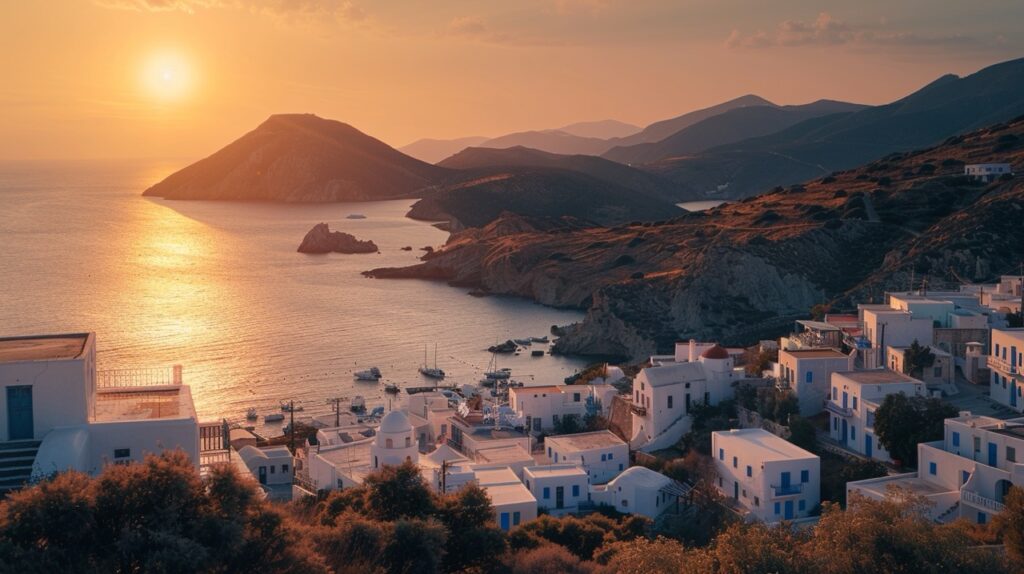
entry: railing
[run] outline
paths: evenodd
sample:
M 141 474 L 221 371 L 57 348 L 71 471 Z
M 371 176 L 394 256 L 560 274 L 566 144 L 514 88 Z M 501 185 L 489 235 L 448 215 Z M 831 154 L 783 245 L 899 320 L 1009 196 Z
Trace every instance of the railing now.
M 853 417 L 853 412 L 851 408 L 839 406 L 831 401 L 826 401 L 825 405 L 826 409 L 831 412 L 840 416 L 847 417 Z
M 773 489 L 775 497 L 799 494 L 803 491 L 803 483 L 798 484 L 794 484 L 777 486 L 773 485 L 770 487 Z
M 775 388 L 783 391 L 788 390 L 792 387 L 788 379 L 784 377 L 774 379 L 774 384 Z
M 992 368 L 993 367 L 999 371 L 1011 374 L 1017 374 L 1018 372 L 1017 366 L 1008 361 L 990 354 L 987 358 L 988 367 Z
M 1001 512 L 1005 509 L 1005 505 L 997 501 L 968 490 L 961 490 L 961 500 L 969 504 L 989 510 L 996 513 Z
M 200 422 L 199 427 L 200 453 L 204 452 L 225 451 L 229 450 L 229 432 L 226 421 L 213 421 L 211 422 Z
M 182 386 L 182 365 L 175 365 L 168 368 L 133 368 L 97 371 L 97 389 L 112 389 L 166 386 Z
M 631 404 L 630 408 L 633 413 L 639 416 L 646 416 L 646 408 L 643 406 Z

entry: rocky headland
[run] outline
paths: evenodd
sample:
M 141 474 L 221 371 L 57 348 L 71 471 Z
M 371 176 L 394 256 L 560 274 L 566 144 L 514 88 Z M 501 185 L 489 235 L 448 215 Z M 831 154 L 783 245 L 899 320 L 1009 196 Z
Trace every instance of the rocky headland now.
M 320 254 L 333 252 L 350 254 L 367 253 L 375 253 L 379 251 L 377 245 L 371 240 L 360 240 L 348 233 L 337 231 L 331 232 L 327 223 L 318 223 L 306 234 L 298 248 L 299 253 Z

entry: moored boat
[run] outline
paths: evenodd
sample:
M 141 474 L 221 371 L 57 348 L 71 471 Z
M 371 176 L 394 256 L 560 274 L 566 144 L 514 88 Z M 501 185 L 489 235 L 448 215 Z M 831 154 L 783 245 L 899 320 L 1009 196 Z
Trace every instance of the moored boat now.
M 280 413 L 276 413 L 274 414 L 264 415 L 264 422 L 266 423 L 275 422 L 279 422 L 284 420 L 284 415 Z
M 254 407 L 249 407 L 246 412 L 246 420 L 257 420 L 258 416 L 257 409 Z
M 379 381 L 382 377 L 382 373 L 378 367 L 369 367 L 371 368 L 361 371 L 354 372 L 354 379 L 362 381 Z

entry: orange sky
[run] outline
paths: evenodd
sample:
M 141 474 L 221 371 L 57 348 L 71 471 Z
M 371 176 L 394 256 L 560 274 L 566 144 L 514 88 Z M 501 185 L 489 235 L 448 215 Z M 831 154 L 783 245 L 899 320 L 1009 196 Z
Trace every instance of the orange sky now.
M 612 118 L 641 125 L 747 93 L 755 93 L 780 103 L 800 103 L 824 97 L 875 104 L 890 101 L 947 72 L 966 74 L 991 63 L 1024 55 L 1024 2 L 999 0 L 940 2 L 929 0 L 834 2 L 739 0 L 521 0 L 512 2 L 357 0 L 54 0 L 46 2 L 4 2 L 0 13 L 0 160 L 152 157 L 194 158 L 209 154 L 276 112 L 311 112 L 346 122 L 397 147 L 422 137 L 458 137 L 554 127 L 577 121 Z

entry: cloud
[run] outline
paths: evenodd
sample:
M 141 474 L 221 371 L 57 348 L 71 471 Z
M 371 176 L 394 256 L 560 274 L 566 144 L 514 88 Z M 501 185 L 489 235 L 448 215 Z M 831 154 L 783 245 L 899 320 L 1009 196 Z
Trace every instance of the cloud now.
M 334 18 L 352 21 L 362 21 L 366 16 L 360 7 L 349 0 L 95 0 L 96 4 L 105 8 L 151 12 L 181 12 L 192 14 L 205 9 L 234 9 L 287 18 L 303 17 L 322 18 Z
M 922 47 L 959 45 L 964 46 L 979 46 L 984 44 L 973 37 L 961 35 L 925 36 L 912 32 L 887 29 L 887 20 L 881 19 L 878 25 L 853 24 L 834 18 L 828 12 L 821 12 L 814 21 L 787 20 L 778 24 L 775 29 L 768 32 L 761 30 L 749 34 L 745 34 L 736 29 L 732 30 L 725 43 L 729 48 L 750 48 L 853 45 L 900 46 Z
M 528 33 L 513 33 L 496 29 L 490 22 L 480 16 L 460 16 L 452 19 L 448 25 L 444 35 L 451 37 L 455 37 L 477 42 L 513 46 L 547 46 L 564 45 L 564 41 L 557 41 L 553 39 Z

